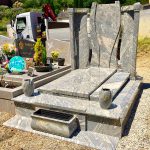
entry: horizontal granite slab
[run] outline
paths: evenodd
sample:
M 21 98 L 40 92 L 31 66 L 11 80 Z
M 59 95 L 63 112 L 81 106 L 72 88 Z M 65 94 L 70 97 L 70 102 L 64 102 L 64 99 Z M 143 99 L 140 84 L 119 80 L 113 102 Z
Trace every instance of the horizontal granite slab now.
M 50 93 L 54 94 L 71 96 L 84 98 L 89 99 L 89 96 L 102 84 L 110 77 L 116 72 L 116 69 L 105 68 L 91 67 L 87 69 L 79 69 L 75 70 L 68 74 L 56 80 L 41 87 L 38 90 L 43 93 Z
M 112 97 L 114 97 L 117 93 L 127 81 L 129 78 L 129 73 L 119 72 L 116 73 L 112 76 L 103 84 L 93 93 L 90 95 L 90 100 L 93 101 L 99 101 L 99 93 L 102 89 L 106 88 L 110 89 L 112 93 Z
M 85 145 L 88 144 L 87 146 L 92 147 L 94 147 L 101 150 L 105 149 L 106 150 L 106 149 L 109 150 L 115 150 L 119 140 L 119 138 L 110 136 L 108 135 L 97 133 L 89 131 L 82 131 L 75 137 L 73 138 L 76 140 L 77 140 L 81 141 L 85 143 Z
M 46 133 L 34 130 L 31 127 L 31 118 L 25 117 L 23 117 L 19 115 L 15 115 L 14 117 L 7 121 L 2 125 L 4 125 L 8 127 L 17 128 L 17 129 L 29 132 L 36 134 L 37 134 L 60 140 L 62 140 L 75 143 L 78 144 L 102 150 L 108 149 L 106 150 L 115 150 L 116 147 L 119 140 L 119 138 L 111 136 L 98 133 L 96 133 L 88 131 L 81 131 L 74 136 L 73 136 L 70 138 L 66 138 L 59 136 Z
M 65 110 L 73 112 L 84 113 L 86 112 L 86 109 L 89 103 L 87 102 L 89 101 L 74 98 L 68 97 L 62 97 L 53 95 L 45 94 L 41 94 L 36 96 L 28 97 L 23 94 L 23 95 L 17 97 L 12 99 L 13 101 L 23 103 L 31 104 L 37 106 L 45 107 L 48 108 L 52 108 Z

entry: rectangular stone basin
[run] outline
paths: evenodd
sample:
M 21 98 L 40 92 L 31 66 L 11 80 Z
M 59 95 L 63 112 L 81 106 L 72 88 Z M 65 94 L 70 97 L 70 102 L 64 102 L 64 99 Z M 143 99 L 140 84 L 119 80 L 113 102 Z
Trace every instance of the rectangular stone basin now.
M 69 138 L 77 129 L 78 125 L 77 122 L 77 118 L 73 115 L 56 111 L 49 110 L 39 109 L 31 115 L 32 119 L 31 125 L 32 129 L 39 131 L 48 133 L 65 137 Z

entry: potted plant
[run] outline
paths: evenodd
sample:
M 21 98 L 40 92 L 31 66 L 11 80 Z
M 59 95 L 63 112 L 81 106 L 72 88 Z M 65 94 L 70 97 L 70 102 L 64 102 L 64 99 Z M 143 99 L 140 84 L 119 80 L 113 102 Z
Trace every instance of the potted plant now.
M 41 38 L 38 38 L 36 43 L 34 47 L 34 53 L 35 51 L 34 58 L 35 64 L 35 68 L 37 72 L 47 72 L 51 70 L 51 69 L 50 65 L 47 65 L 46 62 L 47 62 L 46 49 L 42 43 Z
M 16 47 L 14 45 L 6 43 L 6 44 L 3 45 L 1 49 L 2 49 L 3 55 L 4 53 L 7 57 L 9 61 L 13 56 L 14 56 L 16 51 Z
M 60 66 L 64 66 L 65 59 L 63 58 L 58 58 L 59 56 L 59 52 L 56 50 L 55 50 L 51 52 L 52 58 L 54 62 L 58 62 L 59 67 Z
M 57 50 L 53 50 L 51 53 L 51 54 L 53 61 L 53 62 L 57 62 L 58 56 L 59 56 L 59 52 Z

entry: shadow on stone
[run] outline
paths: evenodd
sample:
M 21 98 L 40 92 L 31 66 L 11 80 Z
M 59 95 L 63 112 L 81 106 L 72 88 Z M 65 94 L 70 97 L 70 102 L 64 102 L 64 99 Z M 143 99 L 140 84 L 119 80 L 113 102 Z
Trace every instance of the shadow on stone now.
M 150 83 L 143 83 L 142 86 L 142 90 L 147 89 L 149 89 L 150 87 Z
M 138 107 L 140 101 L 143 91 L 145 88 L 144 89 L 145 84 L 144 86 L 145 83 L 141 85 L 141 90 L 137 96 L 135 103 L 131 111 L 131 114 L 127 122 L 123 132 L 122 136 L 127 136 L 129 134 L 131 127 L 133 121 Z M 150 88 L 150 83 L 148 87 Z
M 32 97 L 35 96 L 39 96 L 41 94 L 39 93 L 41 92 L 37 91 L 33 93 Z
M 109 109 L 113 109 L 117 108 L 117 105 L 112 103 Z

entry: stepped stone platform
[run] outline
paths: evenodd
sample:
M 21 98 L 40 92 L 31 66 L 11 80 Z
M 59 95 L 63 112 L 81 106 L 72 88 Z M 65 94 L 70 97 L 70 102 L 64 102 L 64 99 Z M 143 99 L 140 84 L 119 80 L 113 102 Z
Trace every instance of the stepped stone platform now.
M 87 146 L 90 140 L 89 146 L 94 145 L 98 147 L 103 149 L 102 146 L 107 147 L 108 145 L 108 149 L 115 149 L 117 142 L 122 135 L 124 128 L 129 117 L 130 113 L 140 89 L 141 80 L 129 80 L 129 73 L 118 72 L 114 69 L 96 68 L 92 67 L 91 72 L 91 68 L 85 69 L 80 69 L 73 71 L 70 73 L 41 87 L 35 91 L 35 95 L 31 97 L 26 97 L 25 95 L 21 95 L 12 99 L 14 101 L 16 108 L 16 116 L 5 123 L 4 125 L 33 132 L 31 129 L 31 116 L 34 112 L 40 108 L 50 110 L 72 114 L 76 116 L 79 122 L 79 126 L 80 130 L 75 137 L 69 138 L 68 139 L 76 143 L 78 140 L 83 142 L 80 143 Z M 110 109 L 106 110 L 101 108 L 98 101 L 98 91 L 104 87 L 108 87 L 111 89 L 113 97 L 113 102 Z M 115 142 L 109 142 L 112 141 L 109 137 L 116 139 Z M 106 139 L 110 139 L 108 143 Z M 42 133 L 37 131 L 36 131 L 36 133 Z M 47 134 L 51 136 L 53 135 Z
M 95 133 L 88 131 L 82 131 L 73 135 L 71 138 L 66 138 L 50 134 L 33 130 L 30 125 L 31 125 L 31 118 L 26 117 L 18 115 L 17 115 L 8 121 L 3 124 L 9 127 L 16 128 L 18 128 L 17 129 L 30 132 L 53 138 L 60 139 L 58 140 L 63 140 L 86 146 L 102 150 L 108 149 L 106 150 L 115 150 L 115 146 L 116 147 L 119 140 L 119 138 L 110 136 L 97 133 Z

